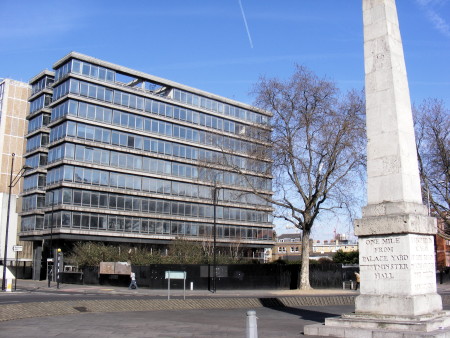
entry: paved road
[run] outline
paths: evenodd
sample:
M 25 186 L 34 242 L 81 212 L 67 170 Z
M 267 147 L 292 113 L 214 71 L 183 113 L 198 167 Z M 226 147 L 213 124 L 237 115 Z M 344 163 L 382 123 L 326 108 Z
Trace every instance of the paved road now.
M 305 324 L 321 322 L 327 317 L 353 311 L 353 299 L 357 293 L 349 290 L 315 290 L 310 292 L 266 290 L 244 290 L 220 291 L 214 294 L 204 290 L 187 291 L 185 301 L 182 290 L 171 290 L 171 299 L 167 300 L 167 290 L 151 290 L 147 289 L 129 290 L 125 288 L 97 286 L 62 285 L 60 289 L 48 288 L 45 282 L 27 281 L 18 281 L 18 291 L 10 293 L 0 293 L 0 337 L 125 337 L 244 337 L 246 328 L 246 314 L 248 310 L 255 310 L 258 318 L 258 337 L 300 337 Z
M 246 323 L 246 313 L 248 309 L 225 309 L 203 310 L 173 311 L 123 312 L 113 313 L 83 313 L 72 315 L 14 320 L 0 323 L 0 337 L 11 338 L 19 337 L 23 338 L 54 337 L 159 337 L 245 337 Z M 324 318 L 352 311 L 353 306 L 333 306 L 331 307 L 309 307 L 276 309 L 272 308 L 260 308 L 256 309 L 258 320 L 258 338 L 293 337 L 302 337 L 303 326 L 312 323 L 323 322 Z
M 315 290 L 310 292 L 261 290 L 251 291 L 247 290 L 221 291 L 215 294 L 204 291 L 188 292 L 186 300 L 182 300 L 182 290 L 173 290 L 173 299 L 167 300 L 167 290 L 151 290 L 147 289 L 129 290 L 122 288 L 64 285 L 58 290 L 53 287 L 49 290 L 44 282 L 19 281 L 17 293 L 0 293 L 0 332 L 0 338 L 31 337 L 145 337 L 245 337 L 246 321 L 246 311 L 255 309 L 258 319 L 258 338 L 302 337 L 303 325 L 323 322 L 326 317 L 335 316 L 354 310 L 353 302 L 356 292 L 347 290 Z M 444 303 L 448 305 L 450 285 L 440 286 L 439 292 L 444 295 Z
M 156 289 L 140 288 L 137 290 L 130 290 L 124 287 L 120 287 L 85 285 L 61 284 L 59 289 L 56 288 L 56 284 L 54 282 L 49 289 L 47 283 L 43 281 L 19 280 L 16 291 L 0 293 L 0 304 L 38 302 L 79 300 L 88 299 L 93 300 L 110 299 L 168 299 L 168 289 Z M 354 297 L 358 293 L 351 290 L 341 290 L 337 289 L 329 290 L 317 290 L 302 292 L 295 290 L 220 290 L 216 293 L 212 293 L 206 290 L 188 290 L 172 289 L 170 292 L 170 299 L 209 299 L 228 298 L 245 297 L 258 298 L 300 296 L 339 296 Z
M 28 292 L 19 291 L 12 294 L 0 294 L 0 305 L 3 304 L 29 303 L 40 302 L 66 301 L 81 300 L 116 300 L 125 299 L 129 300 L 140 299 L 167 299 L 167 295 L 164 296 L 160 295 L 132 294 L 103 293 L 103 294 L 87 292 L 68 292 L 64 291 L 58 292 L 48 292 L 44 291 Z M 182 295 L 177 294 L 170 299 L 183 299 Z M 189 299 L 204 298 L 200 296 L 190 295 Z

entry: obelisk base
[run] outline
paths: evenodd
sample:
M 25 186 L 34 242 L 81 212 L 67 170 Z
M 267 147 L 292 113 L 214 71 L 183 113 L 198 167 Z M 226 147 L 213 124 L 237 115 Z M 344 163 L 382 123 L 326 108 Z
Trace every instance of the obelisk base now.
M 430 314 L 442 311 L 442 299 L 440 295 L 436 293 L 430 293 L 432 294 L 411 295 L 407 296 L 401 295 L 372 295 L 362 294 L 356 297 L 355 302 L 355 312 L 358 314 L 365 314 L 367 313 L 378 316 L 384 316 L 387 318 L 394 318 L 398 316 L 405 316 L 409 318 L 414 318 L 411 316 L 424 316 L 425 319 Z
M 318 324 L 306 325 L 304 328 L 304 334 L 313 336 L 332 337 L 384 338 L 388 337 L 390 338 L 435 337 L 450 338 L 450 312 L 442 311 L 431 314 L 411 317 L 407 316 L 393 316 L 362 314 L 345 314 L 340 317 L 334 318 L 327 318 L 324 324 Z

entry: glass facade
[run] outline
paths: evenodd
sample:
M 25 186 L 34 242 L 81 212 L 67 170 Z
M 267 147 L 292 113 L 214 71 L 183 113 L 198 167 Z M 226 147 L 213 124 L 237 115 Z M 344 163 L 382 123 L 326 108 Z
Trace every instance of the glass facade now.
M 32 96 L 37 93 L 47 88 L 50 88 L 52 84 L 54 81 L 53 76 L 46 76 L 48 75 L 44 76 L 38 80 L 32 83 L 32 90 L 31 94 Z
M 254 154 L 270 154 L 270 130 L 268 126 L 269 116 L 249 107 L 212 95 L 205 95 L 193 88 L 191 92 L 174 87 L 173 82 L 156 82 L 150 76 L 74 53 L 57 63 L 54 79 L 48 73 L 33 81 L 25 163 L 33 168 L 24 179 L 24 196 L 22 206 L 22 235 L 38 240 L 52 231 L 71 229 L 72 240 L 81 229 L 80 238 L 100 233 L 107 240 L 121 231 L 124 243 L 131 236 L 139 236 L 142 242 L 156 243 L 184 236 L 200 241 L 211 240 L 214 227 L 219 242 L 239 241 L 242 245 L 251 247 L 270 246 L 272 241 L 271 192 L 271 160 Z M 213 203 L 213 190 L 218 190 L 217 205 Z M 256 186 L 259 195 L 251 193 Z M 62 231 L 59 238 L 65 239 Z

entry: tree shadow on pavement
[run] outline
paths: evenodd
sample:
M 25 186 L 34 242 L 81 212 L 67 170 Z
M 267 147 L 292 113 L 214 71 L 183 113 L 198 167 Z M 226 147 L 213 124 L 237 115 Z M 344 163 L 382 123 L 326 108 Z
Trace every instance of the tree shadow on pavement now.
M 338 314 L 304 309 L 285 306 L 279 299 L 275 298 L 260 298 L 259 300 L 264 307 L 298 316 L 304 320 L 312 321 L 321 323 L 325 321 L 326 318 L 331 317 L 336 317 L 340 315 Z

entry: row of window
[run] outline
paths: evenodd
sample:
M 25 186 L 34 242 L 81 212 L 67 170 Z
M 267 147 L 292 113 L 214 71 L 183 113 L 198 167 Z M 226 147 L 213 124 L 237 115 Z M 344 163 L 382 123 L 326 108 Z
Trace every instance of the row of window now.
M 299 252 L 299 247 L 297 246 L 293 247 L 292 245 L 290 248 L 290 252 L 293 253 L 299 253 L 300 251 Z M 286 253 L 287 251 L 286 247 L 278 247 L 278 248 L 277 252 L 280 253 Z
M 94 105 L 83 103 L 79 103 L 73 100 L 69 100 L 53 108 L 52 113 L 52 121 L 55 116 L 59 117 L 67 114 L 91 119 L 96 121 L 118 125 L 139 130 L 144 130 L 149 132 L 171 137 L 175 137 L 185 140 L 202 144 L 210 145 L 238 152 L 251 153 L 251 152 L 260 151 L 264 147 L 251 143 L 224 136 L 217 135 L 192 128 L 179 126 L 172 123 L 157 120 L 115 110 L 113 111 L 109 109 Z
M 172 98 L 177 101 L 214 111 L 218 113 L 260 124 L 268 124 L 268 117 L 258 113 L 250 111 L 225 103 L 186 92 L 178 89 L 174 89 Z M 56 80 L 58 80 L 67 74 L 71 72 L 89 77 L 98 80 L 115 83 L 116 77 L 116 72 L 99 66 L 94 65 L 84 61 L 73 59 L 63 65 L 56 70 Z
M 45 107 L 48 107 L 52 100 L 51 97 L 51 95 L 45 94 L 40 96 L 31 102 L 30 103 L 30 114 L 31 114 Z
M 42 167 L 47 165 L 47 161 L 48 155 L 45 153 L 38 153 L 34 155 L 26 158 L 26 165 L 34 169 L 40 167 Z
M 97 85 L 86 82 L 73 79 L 70 79 L 55 87 L 53 93 L 53 101 L 57 100 L 63 96 L 71 93 L 95 99 L 111 103 L 113 102 L 113 90 Z
M 127 133 L 71 121 L 66 121 L 55 127 L 53 127 L 50 133 L 50 142 L 54 142 L 67 136 L 92 141 L 115 145 L 139 150 L 195 160 L 199 160 L 206 163 L 219 164 L 226 164 L 230 166 L 236 166 L 243 169 L 266 173 L 270 167 L 267 163 L 255 160 L 208 150 L 200 149 L 193 147 L 180 145 L 174 142 L 164 141 L 147 137 L 143 137 Z
M 91 191 L 65 188 L 54 190 L 46 195 L 47 205 L 50 205 L 55 198 L 55 204 L 62 204 L 79 206 L 97 208 L 105 208 L 111 210 L 123 210 L 151 214 L 166 214 L 176 216 L 206 218 L 214 218 L 214 207 L 208 204 L 190 203 L 142 197 L 135 197 L 127 195 L 110 194 Z M 260 223 L 269 223 L 269 217 L 268 212 L 237 208 L 216 206 L 216 217 L 219 219 Z
M 190 165 L 154 159 L 147 157 L 141 157 L 132 155 L 128 155 L 124 153 L 112 152 L 96 148 L 92 148 L 78 145 L 76 153 L 74 144 L 66 143 L 52 149 L 50 153 L 52 160 L 75 159 L 82 162 L 106 165 L 126 169 L 132 169 L 152 173 L 192 179 L 197 179 L 199 176 L 197 167 Z
M 31 195 L 22 197 L 22 211 L 26 212 L 27 211 L 43 208 L 44 206 L 45 196 L 43 195 L 38 194 L 35 194 Z
M 150 186 L 146 191 L 174 196 L 185 197 L 199 199 L 212 199 L 212 187 L 195 184 L 157 179 L 149 180 L 144 182 L 144 187 Z M 266 199 L 251 193 L 245 193 L 240 191 L 223 188 L 218 191 L 217 196 L 218 200 L 228 202 L 240 203 L 248 205 L 261 205 L 268 206 L 271 204 Z M 94 185 L 99 185 L 103 180 L 105 186 L 107 182 L 107 175 L 102 175 L 97 171 L 92 171 L 89 173 L 89 168 L 82 171 L 77 169 L 77 179 L 78 183 L 85 183 L 84 179 Z M 62 203 L 62 198 L 61 191 L 57 190 L 58 193 L 50 194 L 57 204 Z M 47 200 L 47 205 L 50 205 L 52 200 Z M 87 176 L 91 175 L 91 181 Z M 27 208 L 27 211 L 34 208 Z
M 42 147 L 46 146 L 49 142 L 49 135 L 45 133 L 39 133 L 27 139 L 26 152 L 30 152 L 40 147 Z
M 58 68 L 55 73 L 55 80 L 57 81 L 63 77 L 67 74 L 71 72 L 82 75 L 90 77 L 98 80 L 110 82 L 115 83 L 115 72 L 106 68 L 98 66 L 93 65 L 89 63 L 73 59 Z
M 118 216 L 88 213 L 84 213 L 64 211 L 59 211 L 52 214 L 45 214 L 45 221 L 43 216 L 26 216 L 22 217 L 21 230 L 25 232 L 45 229 L 49 229 L 51 220 L 53 219 L 52 228 L 65 228 L 80 229 L 96 231 L 105 231 L 148 234 L 161 235 L 186 236 L 205 237 L 212 240 L 214 224 L 205 224 L 193 222 L 189 222 L 162 220 L 156 220 L 136 217 Z M 216 236 L 220 239 L 229 238 L 245 240 L 259 240 L 266 241 L 272 239 L 272 230 L 266 228 L 250 227 L 227 225 L 216 225 Z
M 28 133 L 30 133 L 40 128 L 49 124 L 50 120 L 50 115 L 45 114 L 41 114 L 28 121 Z
M 196 106 L 214 111 L 228 116 L 232 116 L 239 119 L 250 121 L 254 123 L 261 124 L 268 124 L 269 119 L 267 116 L 240 108 L 211 99 L 210 99 L 178 89 L 173 89 L 173 99 L 180 102 Z
M 69 79 L 55 88 L 53 97 L 54 101 L 69 93 L 75 94 L 120 105 L 130 108 L 148 112 L 180 120 L 198 125 L 236 134 L 242 136 L 246 136 L 267 141 L 269 133 L 260 129 L 234 122 L 226 120 L 213 116 L 181 108 L 160 102 L 115 90 L 107 89 L 101 86 L 73 79 Z M 135 128 L 134 124 L 130 127 Z M 55 116 L 59 115 L 55 112 Z
M 180 195 L 175 188 L 172 194 L 172 181 L 132 175 L 111 172 L 100 170 L 65 165 L 49 170 L 46 177 L 47 185 L 63 182 L 73 182 L 91 185 L 99 185 L 114 188 L 127 189 L 169 195 Z M 211 198 L 211 194 L 203 193 L 209 190 L 204 186 L 194 184 L 190 186 L 190 193 L 186 193 L 186 197 L 190 195 L 197 198 Z M 27 176 L 24 180 L 24 191 L 36 188 L 25 186 L 25 181 L 29 178 L 31 178 L 35 175 Z
M 36 189 L 44 189 L 44 188 L 46 184 L 46 175 L 44 174 L 37 173 L 32 175 L 24 177 L 23 186 L 23 192 Z
M 117 141 L 113 144 L 129 147 L 133 144 L 133 148 L 168 155 L 195 160 L 200 159 L 209 163 L 226 163 L 233 166 L 252 171 L 263 172 L 267 172 L 269 165 L 268 163 L 253 159 L 249 159 L 239 156 L 209 150 L 199 149 L 195 147 L 182 145 L 174 142 L 165 141 L 136 135 L 92 126 L 80 123 L 77 123 L 77 136 L 84 139 L 93 140 L 97 142 L 109 143 L 109 135 L 112 135 L 112 142 Z M 146 118 L 145 123 L 146 128 L 150 131 L 161 134 L 186 139 L 197 137 L 201 141 L 207 144 L 205 137 L 208 133 L 194 131 L 195 135 L 191 134 L 189 128 L 180 127 L 175 125 L 172 133 L 172 124 L 152 119 Z M 52 142 L 66 136 L 64 132 L 64 124 L 52 128 L 50 135 L 50 141 Z M 227 141 L 228 140 L 234 143 L 226 142 L 224 144 L 234 148 L 237 140 L 227 138 L 219 139 L 216 137 L 213 142 Z M 114 111 L 114 118 L 120 121 L 122 117 L 130 114 Z M 70 100 L 68 104 L 67 102 L 63 105 L 70 106 L 74 101 Z
M 111 132 L 110 130 L 74 122 L 70 121 L 63 123 L 52 129 L 50 136 L 50 141 L 53 142 L 64 137 L 69 136 L 99 142 L 133 148 L 140 150 L 151 151 L 162 153 L 168 153 L 173 151 L 172 148 L 165 148 L 171 146 L 171 143 L 162 141 L 155 142 L 155 140 L 140 137 L 136 137 L 130 134 L 116 131 Z M 241 186 L 250 186 L 264 188 L 262 187 L 271 186 L 271 180 L 257 177 L 249 177 L 250 182 L 256 182 L 252 184 L 246 180 L 242 180 L 240 175 L 232 173 L 224 173 L 225 184 L 244 184 Z M 178 176 L 183 176 L 191 178 L 196 178 L 196 166 L 181 165 L 177 168 L 186 168 L 186 172 L 177 173 L 172 170 L 172 174 Z M 209 163 L 218 163 L 219 159 L 199 158 Z M 202 150 L 199 154 L 202 155 Z M 142 149 L 142 142 L 144 146 Z M 204 152 L 205 156 L 208 154 Z
M 77 145 L 70 143 L 65 143 L 50 149 L 48 156 L 48 163 L 52 163 L 65 159 L 114 167 L 142 171 L 152 173 L 197 179 L 202 178 L 210 182 L 210 175 L 208 168 L 199 168 L 192 165 L 173 162 L 165 160 L 161 160 L 148 157 L 107 150 L 106 149 L 94 148 L 82 145 Z M 224 175 L 228 177 L 230 173 Z M 237 176 L 233 177 L 235 181 Z
M 261 129 L 239 123 L 218 117 L 191 110 L 174 106 L 173 105 L 149 99 L 145 99 L 144 111 L 148 112 L 190 123 L 242 136 L 246 136 L 252 138 L 267 141 L 268 136 L 268 132 Z
M 50 88 L 54 81 L 54 78 L 51 76 L 43 76 L 39 81 L 35 82 L 32 84 L 32 88 L 31 95 L 33 95 L 38 92 L 46 88 Z
M 156 179 L 149 182 L 150 187 L 150 191 L 177 197 L 185 197 L 197 199 L 212 199 L 212 188 L 208 186 L 172 181 L 168 181 Z M 223 188 L 217 192 L 217 197 L 218 201 L 241 203 L 245 205 L 259 205 L 270 206 L 270 203 L 262 198 L 251 193 L 244 193 L 240 191 Z M 62 199 L 62 195 L 55 194 L 55 203 L 61 203 Z M 47 205 L 50 205 L 51 200 L 47 200 Z

